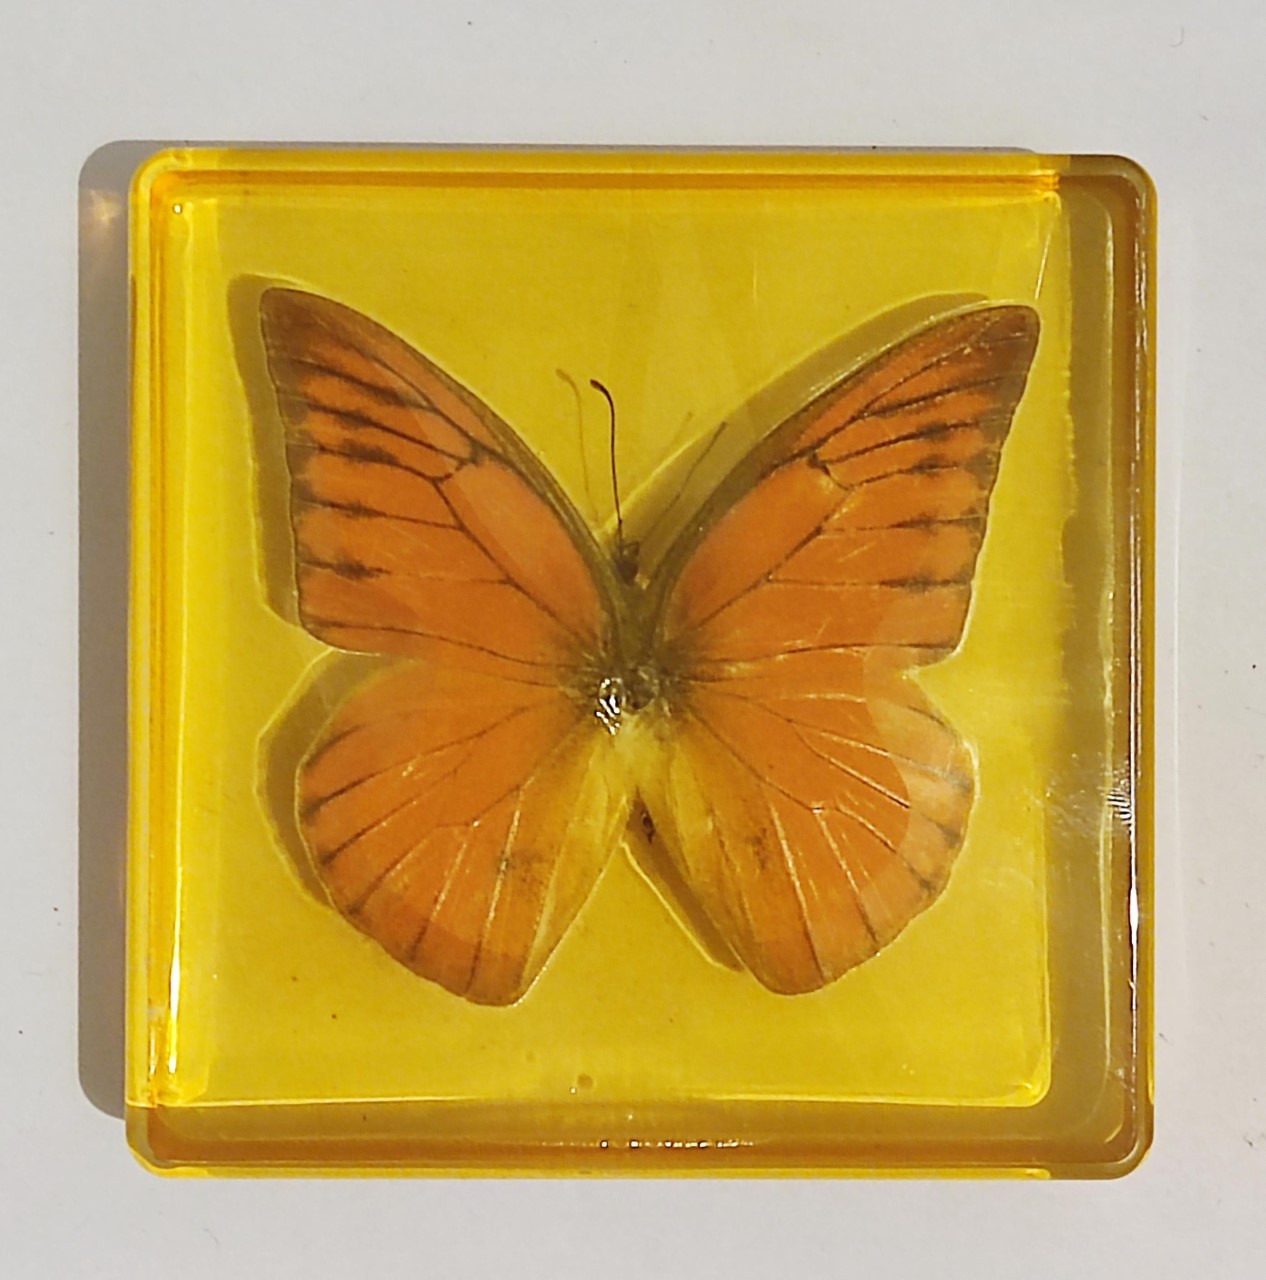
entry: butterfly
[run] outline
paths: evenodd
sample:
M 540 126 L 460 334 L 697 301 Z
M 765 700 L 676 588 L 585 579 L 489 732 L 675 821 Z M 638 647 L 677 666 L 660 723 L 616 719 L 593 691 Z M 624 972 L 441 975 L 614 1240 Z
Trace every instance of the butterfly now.
M 280 286 L 262 294 L 259 322 L 286 439 L 299 622 L 332 648 L 394 658 L 338 704 L 297 769 L 296 816 L 314 868 L 334 907 L 404 966 L 470 1002 L 506 1006 L 526 993 L 582 906 L 631 821 L 638 817 L 736 961 L 773 993 L 819 990 L 885 947 L 941 893 L 963 839 L 975 789 L 970 750 L 909 675 L 955 650 L 963 633 L 999 459 L 1035 353 L 1039 319 L 1024 305 L 980 306 L 940 318 L 827 384 L 741 456 L 651 564 L 639 563 L 636 545 L 601 539 L 525 440 L 472 392 L 392 332 L 347 305 Z

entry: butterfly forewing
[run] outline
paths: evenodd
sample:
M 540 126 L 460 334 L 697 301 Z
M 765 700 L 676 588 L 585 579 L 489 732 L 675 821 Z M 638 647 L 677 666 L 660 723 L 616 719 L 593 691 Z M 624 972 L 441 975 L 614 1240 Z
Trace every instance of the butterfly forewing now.
M 972 797 L 973 771 L 966 747 L 904 672 L 949 654 L 961 640 L 1000 455 L 1037 343 L 1037 316 L 1025 307 L 979 309 L 932 325 L 816 398 L 742 462 L 664 563 L 658 643 L 677 692 L 657 731 L 667 763 L 643 779 L 643 796 L 670 852 L 728 942 L 762 982 L 777 991 L 818 989 L 887 943 L 940 892 L 963 838 Z
M 819 396 L 742 462 L 677 550 L 666 557 L 660 638 L 665 648 L 709 657 L 733 657 L 750 647 L 755 658 L 808 647 L 899 646 L 926 650 L 929 661 L 955 648 L 965 622 L 971 583 L 1001 451 L 1037 342 L 1037 316 L 1025 307 L 982 309 L 933 325 Z
M 485 653 L 527 665 L 573 668 L 581 655 L 599 652 L 612 616 L 609 573 L 592 536 L 547 472 L 503 422 L 408 344 L 353 310 L 323 298 L 293 290 L 271 289 L 261 302 L 262 330 L 287 437 L 300 616 L 307 630 L 333 646 L 369 652 L 431 657 L 444 646 L 448 661 L 478 660 Z

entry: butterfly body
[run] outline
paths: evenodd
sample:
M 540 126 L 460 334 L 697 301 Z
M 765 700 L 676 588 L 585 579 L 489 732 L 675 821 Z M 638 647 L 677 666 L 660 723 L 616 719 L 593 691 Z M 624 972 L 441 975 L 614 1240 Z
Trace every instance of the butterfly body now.
M 963 838 L 975 784 L 970 751 L 909 676 L 955 649 L 963 632 L 999 456 L 1037 344 L 1037 318 L 1027 307 L 984 307 L 940 320 L 822 389 L 744 455 L 653 561 L 621 534 L 605 548 L 553 477 L 512 428 L 419 352 L 357 312 L 314 295 L 275 288 L 261 302 L 262 333 L 287 435 L 300 621 L 331 646 L 399 659 L 339 705 L 298 771 L 298 826 L 334 906 L 404 965 L 471 1001 L 506 1005 L 525 993 L 583 904 L 635 811 L 726 948 L 768 989 L 787 994 L 817 990 L 884 947 L 941 892 Z

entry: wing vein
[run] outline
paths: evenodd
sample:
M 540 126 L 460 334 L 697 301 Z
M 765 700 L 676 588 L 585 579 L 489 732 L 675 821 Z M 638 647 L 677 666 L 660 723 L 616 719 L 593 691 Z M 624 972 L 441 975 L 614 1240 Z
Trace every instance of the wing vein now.
M 391 426 L 385 422 L 368 414 L 340 407 L 334 404 L 305 396 L 303 403 L 305 407 L 364 429 L 379 431 L 413 446 L 427 449 L 459 465 L 469 464 L 470 457 L 452 453 L 422 435 L 415 435 Z M 461 430 L 444 415 L 433 409 L 428 409 L 456 430 Z
M 329 868 L 338 857 L 366 836 L 380 829 L 395 816 L 425 800 L 440 784 L 449 780 L 470 760 L 474 750 L 473 744 L 458 762 L 448 772 L 431 779 L 419 793 L 410 796 L 355 832 L 334 848 L 322 852 L 319 863 L 324 867 Z
M 468 990 L 474 983 L 480 959 L 495 918 L 507 875 L 514 843 L 522 817 L 524 795 L 528 783 L 520 784 L 512 815 L 498 859 L 491 897 L 472 952 L 469 973 L 463 990 Z
M 765 794 L 763 798 L 772 822 L 799 912 L 802 930 L 820 979 L 826 981 L 827 973 L 809 915 L 808 907 L 796 862 L 796 857 L 790 847 L 783 824 L 777 813 L 776 806 L 772 797 Z
M 1010 375 L 1008 371 L 981 378 L 960 382 L 904 400 L 889 404 L 880 409 L 873 408 L 877 401 L 888 398 L 901 386 L 916 377 L 936 367 L 945 361 L 936 361 L 888 388 L 858 412 L 846 426 L 865 420 L 895 416 L 908 410 L 961 392 L 981 389 L 995 386 L 1006 381 Z M 960 355 L 963 348 L 958 348 L 951 354 Z
M 756 777 L 760 785 L 777 792 L 810 815 L 816 810 L 782 786 L 762 774 L 716 730 L 696 708 L 691 708 L 691 714 L 722 747 L 745 769 Z M 822 805 L 822 808 L 853 820 L 864 827 L 908 869 L 922 885 L 930 889 L 929 884 L 887 836 L 866 819 L 863 815 L 838 803 Z
M 546 661 L 538 661 L 515 656 L 490 647 L 425 630 L 379 623 L 361 622 L 351 623 L 304 614 L 305 625 L 335 631 L 363 631 L 416 636 L 480 653 L 522 666 L 557 672 L 561 670 L 558 664 Z M 523 679 L 521 683 L 536 684 L 547 684 Z
M 858 885 L 848 858 L 835 839 L 821 813 L 814 813 L 814 817 L 845 876 L 857 906 L 860 918 L 877 950 L 879 944 L 878 935 L 874 926 Z
M 546 883 L 538 901 L 532 932 L 532 945 L 524 954 L 529 956 L 539 944 L 542 930 L 549 911 L 552 907 L 562 860 L 562 854 L 568 848 L 572 833 L 581 811 L 581 806 L 577 805 L 570 808 L 566 822 L 557 844 L 558 854 L 551 862 Z
M 706 626 L 727 609 L 737 604 L 757 590 L 769 584 L 772 578 L 798 553 L 824 534 L 827 525 L 833 521 L 840 509 L 853 494 L 875 483 L 915 472 L 924 476 L 962 470 L 962 464 L 956 462 L 915 467 L 902 467 L 849 484 L 843 484 L 830 475 L 829 471 L 823 472 L 840 493 L 838 499 L 812 528 L 768 566 L 762 575 L 724 600 L 710 611 L 692 622 L 683 632 L 697 631 Z M 984 454 L 996 455 L 999 451 L 996 446 L 980 451 Z M 882 586 L 891 584 L 876 583 L 867 585 Z M 794 459 L 789 459 L 779 466 L 786 465 Z M 892 526 L 879 526 L 878 530 Z
M 291 366 L 314 370 L 346 383 L 366 393 L 383 404 L 397 404 L 403 407 L 439 413 L 433 402 L 415 385 L 386 366 L 360 343 L 350 348 L 388 375 L 391 383 L 403 385 L 409 389 L 410 396 L 403 395 L 396 385 L 385 386 L 381 383 L 372 382 L 309 355 L 302 355 L 287 351 L 277 351 L 278 356 Z M 301 398 L 307 400 L 306 391 Z
M 429 929 L 443 907 L 472 842 L 473 830 L 468 826 L 461 844 L 447 870 L 442 884 L 429 912 L 425 917 L 406 953 L 406 963 L 411 964 L 415 959 Z
M 353 443 L 345 448 L 335 448 L 310 437 L 290 442 L 291 452 L 314 454 L 318 453 L 340 458 L 353 463 L 373 463 L 397 470 L 433 485 L 440 478 L 408 465 L 393 453 L 373 446 L 357 446 Z
M 739 691 L 719 687 L 712 691 L 718 695 L 744 701 L 774 716 L 798 732 L 803 729 L 818 733 L 842 744 L 856 747 L 884 759 L 890 759 L 952 784 L 961 789 L 966 789 L 968 783 L 960 775 L 938 768 L 928 763 L 867 741 L 789 714 L 757 698 Z M 942 721 L 915 707 L 907 706 L 906 710 L 930 720 L 938 726 Z M 840 695 L 849 701 L 869 706 L 868 699 Z M 809 743 L 805 742 L 806 748 L 814 749 Z
M 961 340 L 932 359 L 926 360 L 888 386 L 858 411 L 859 415 L 867 412 L 876 401 L 882 399 L 921 375 L 939 367 L 962 355 L 964 351 L 970 348 L 990 348 L 1020 341 L 1020 335 L 1011 335 L 993 339 L 988 338 L 989 325 L 985 329 L 965 340 Z
M 380 872 L 361 893 L 358 898 L 348 904 L 345 909 L 350 917 L 361 915 L 369 902 L 385 885 L 387 880 L 399 871 L 420 852 L 425 843 L 425 838 L 407 847 L 400 855 Z
M 305 508 L 318 508 L 344 512 L 353 517 L 372 519 L 379 518 L 424 526 L 432 528 L 451 529 L 451 524 L 382 510 L 358 503 L 354 504 L 336 502 L 325 499 L 311 497 L 302 492 L 297 492 L 295 505 Z M 295 481 L 295 489 L 299 491 L 299 482 Z
M 981 424 L 981 417 L 940 423 L 902 434 L 890 437 L 845 453 L 831 455 L 828 465 L 836 466 L 904 444 L 947 437 L 960 431 L 978 428 Z M 811 451 L 816 454 L 823 453 L 823 445 L 820 441 Z
M 477 583 L 483 585 L 505 585 L 513 588 L 518 586 L 505 577 L 480 577 L 471 571 L 456 579 L 452 574 L 418 568 L 390 568 L 372 565 L 355 558 L 339 561 L 325 560 L 296 552 L 296 564 L 326 570 L 342 576 L 349 576 L 361 579 L 388 578 L 427 582 L 448 582 Z
M 397 769 L 410 767 L 434 755 L 474 742 L 531 710 L 537 709 L 541 703 L 514 709 L 476 731 L 461 737 L 437 744 L 392 764 L 363 775 L 325 795 L 304 809 L 304 817 L 310 817 L 331 801 L 350 792 L 367 782 Z M 329 743 L 311 758 L 309 765 L 338 741 L 366 727 L 362 724 L 356 726 Z M 420 714 L 416 711 L 402 711 L 376 720 L 373 727 L 378 727 L 392 719 Z
M 498 553 L 500 548 L 488 545 L 478 534 L 467 525 L 441 486 L 437 483 L 436 488 L 440 497 L 448 507 L 458 525 L 480 548 L 504 575 L 506 584 L 516 590 L 574 640 L 583 645 L 585 638 L 569 623 L 563 619 L 547 601 L 536 596 L 516 578 L 512 570 Z M 512 466 L 512 471 L 522 479 L 527 479 Z

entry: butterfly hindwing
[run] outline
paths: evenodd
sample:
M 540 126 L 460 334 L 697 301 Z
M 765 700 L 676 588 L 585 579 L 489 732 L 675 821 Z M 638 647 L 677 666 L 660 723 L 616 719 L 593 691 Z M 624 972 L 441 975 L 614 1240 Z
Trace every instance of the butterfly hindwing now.
M 1037 344 L 1037 317 L 1025 307 L 977 310 L 930 326 L 823 393 L 741 462 L 674 555 L 670 549 L 660 590 L 660 651 L 679 691 L 659 730 L 666 762 L 643 782 L 644 798 L 673 858 L 728 942 L 765 986 L 788 992 L 818 989 L 887 943 L 940 892 L 963 837 L 974 787 L 971 759 L 964 745 L 904 672 L 949 654 L 961 639 L 1001 450 Z
M 588 895 L 629 815 L 629 791 L 609 787 L 611 740 L 578 716 L 574 702 L 558 689 L 439 664 L 408 661 L 372 681 L 346 699 L 299 770 L 299 825 L 318 873 L 339 910 L 408 968 L 477 1003 L 506 1004 L 526 991 Z
M 824 986 L 886 945 L 943 887 L 963 832 L 972 796 L 972 762 L 963 744 L 910 681 L 886 668 L 868 671 L 864 656 L 819 650 L 734 669 L 726 679 L 697 684 L 684 697 L 662 733 L 663 759 L 643 780 L 643 797 L 672 857 L 725 939 L 763 985 L 780 992 L 803 992 Z

